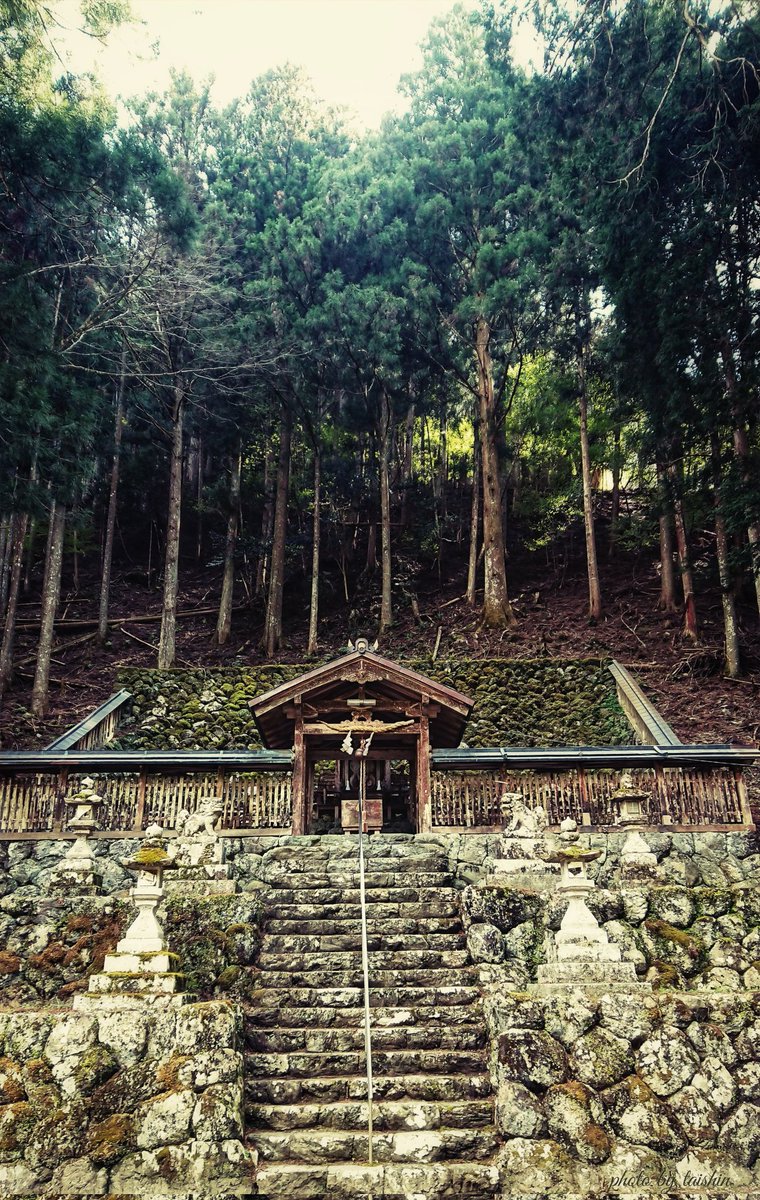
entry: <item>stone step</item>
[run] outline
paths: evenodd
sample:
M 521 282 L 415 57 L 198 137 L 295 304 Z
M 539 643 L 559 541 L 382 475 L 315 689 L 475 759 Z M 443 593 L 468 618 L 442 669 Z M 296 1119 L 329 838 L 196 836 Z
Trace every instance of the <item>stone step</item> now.
M 265 941 L 259 954 L 258 965 L 262 971 L 288 972 L 331 971 L 341 972 L 361 969 L 361 954 L 359 950 L 347 951 L 316 951 L 278 950 L 270 949 Z M 468 965 L 468 950 L 434 950 L 423 948 L 394 951 L 378 950 L 369 953 L 369 970 L 372 975 L 376 967 L 397 970 L 455 970 Z
M 465 985 L 476 977 L 476 967 L 462 966 L 455 968 L 416 968 L 382 969 L 370 963 L 370 987 L 375 988 L 411 987 L 424 988 L 435 988 L 450 985 Z M 363 986 L 363 975 L 360 967 L 353 970 L 275 970 L 263 969 L 257 972 L 259 987 L 271 989 L 318 988 L 351 988 Z
M 378 1130 L 401 1130 L 482 1128 L 493 1124 L 493 1101 L 489 1099 L 442 1101 L 407 1100 L 373 1101 L 373 1127 Z M 368 1104 L 362 1101 L 345 1100 L 329 1103 L 310 1103 L 290 1105 L 252 1104 L 246 1109 L 246 1125 L 257 1130 L 285 1131 L 320 1127 L 343 1130 L 366 1130 L 368 1122 Z
M 367 1075 L 331 1076 L 308 1076 L 300 1078 L 272 1077 L 255 1078 L 247 1075 L 245 1079 L 246 1107 L 257 1104 L 298 1106 L 311 1103 L 322 1105 L 345 1101 L 367 1101 Z M 416 1071 L 405 1074 L 390 1076 L 374 1075 L 373 1080 L 374 1102 L 405 1100 L 444 1102 L 468 1101 L 473 1099 L 486 1100 L 491 1096 L 491 1084 L 489 1076 L 483 1072 L 466 1075 L 422 1074 Z
M 365 1071 L 365 1058 L 363 1050 L 348 1051 L 273 1053 L 245 1052 L 245 1072 L 252 1077 L 310 1078 L 315 1076 L 358 1075 Z M 418 1050 L 390 1049 L 373 1052 L 373 1070 L 380 1075 L 401 1075 L 417 1072 L 433 1074 L 481 1074 L 485 1068 L 485 1056 L 482 1050 L 452 1050 L 424 1049 Z
M 357 923 L 356 931 L 351 933 L 324 933 L 320 934 L 280 933 L 265 932 L 262 945 L 262 952 L 292 952 L 297 953 L 314 952 L 361 951 L 361 932 Z M 464 933 L 443 932 L 423 933 L 368 933 L 368 947 L 370 951 L 400 951 L 425 949 L 446 951 L 463 949 L 466 944 Z
M 302 875 L 326 878 L 336 873 L 359 874 L 358 844 L 351 852 L 338 857 L 334 856 L 324 857 L 305 854 L 284 860 L 267 856 L 264 860 L 268 872 L 273 878 Z M 395 854 L 382 853 L 380 847 L 374 849 L 365 842 L 365 871 L 376 873 L 423 873 L 436 874 L 450 871 L 448 855 L 440 853 L 417 854 L 408 852 Z
M 400 870 L 396 867 L 380 870 L 373 864 L 365 869 L 365 885 L 366 889 L 402 887 L 454 887 L 454 876 L 447 866 L 428 870 L 414 867 Z M 274 889 L 318 890 L 332 888 L 346 888 L 359 889 L 359 873 L 358 865 L 354 871 L 341 868 L 322 873 L 312 872 L 292 872 L 270 875 L 269 886 Z
M 386 918 L 421 918 L 426 922 L 428 917 L 460 917 L 456 899 L 437 896 L 425 903 L 406 901 L 396 903 L 386 902 L 371 903 L 367 904 L 368 916 L 376 922 L 384 922 Z M 317 918 L 324 920 L 359 920 L 361 916 L 361 909 L 358 903 L 327 903 L 323 904 L 275 903 L 268 904 L 267 909 L 270 917 L 280 920 L 307 920 Z
M 360 901 L 360 890 L 357 883 L 351 886 L 303 887 L 291 888 L 271 887 L 264 897 L 268 909 L 287 904 L 309 905 L 320 908 L 325 905 L 358 905 Z M 393 886 L 365 888 L 366 906 L 373 909 L 380 904 L 424 904 L 455 899 L 459 894 L 456 888 L 443 886 L 424 887 L 406 886 L 397 883 Z
M 370 1166 L 357 1163 L 326 1164 L 262 1163 L 257 1174 L 258 1193 L 270 1200 L 311 1200 L 316 1197 L 333 1200 L 346 1200 L 353 1197 L 383 1197 L 387 1200 L 447 1200 L 451 1197 L 467 1196 L 469 1200 L 482 1200 L 500 1193 L 500 1172 L 495 1164 L 447 1161 L 442 1163 L 387 1163 Z
M 387 1131 L 378 1133 L 373 1139 L 374 1160 L 380 1162 L 396 1162 L 405 1160 L 413 1162 L 431 1162 L 449 1159 L 467 1159 L 474 1161 L 490 1158 L 498 1147 L 498 1137 L 493 1127 L 479 1128 Z M 366 1131 L 316 1128 L 305 1130 L 252 1132 L 246 1139 L 248 1144 L 257 1150 L 260 1161 L 300 1161 L 308 1163 L 366 1161 L 368 1153 L 368 1136 Z
M 290 1053 L 295 1051 L 320 1052 L 363 1050 L 365 1034 L 359 1023 L 353 1028 L 325 1028 L 247 1029 L 245 1039 L 246 1049 L 256 1052 L 273 1053 Z M 479 1049 L 484 1046 L 486 1038 L 485 1028 L 476 1025 L 447 1027 L 439 1025 L 377 1027 L 372 1028 L 373 1053 L 375 1049 Z M 341 1012 L 341 1023 L 345 1019 Z
M 419 1005 L 415 1007 L 371 1008 L 371 1026 L 373 1030 L 408 1025 L 423 1027 L 429 1025 L 466 1026 L 473 1025 L 483 1027 L 482 1008 L 477 1004 L 441 1007 Z M 312 1006 L 276 1007 L 262 1007 L 247 1011 L 244 1015 L 245 1029 L 262 1028 L 273 1029 L 334 1027 L 337 1017 L 336 1008 L 318 1005 Z M 341 1007 L 339 1011 L 341 1024 L 346 1028 L 359 1027 L 364 1018 L 364 1008 L 358 1005 L 353 1007 Z
M 251 1007 L 274 1008 L 279 1009 L 301 1006 L 331 1007 L 337 1009 L 357 1007 L 363 1005 L 363 989 L 360 985 L 348 988 L 304 987 L 276 988 L 272 987 L 261 987 L 250 992 L 247 999 Z M 444 987 L 433 988 L 414 986 L 400 986 L 395 988 L 377 987 L 371 988 L 369 1000 L 371 1008 L 472 1005 L 480 1002 L 480 991 L 478 987 L 459 983 L 452 983 Z
M 389 917 L 379 920 L 368 914 L 368 930 L 369 934 L 388 935 L 451 933 L 461 934 L 461 918 L 458 913 L 444 917 L 438 916 L 409 918 Z M 270 917 L 266 922 L 265 928 L 268 934 L 341 935 L 354 931 L 359 932 L 361 927 L 360 915 L 353 917 L 327 920 L 322 917 L 283 918 Z

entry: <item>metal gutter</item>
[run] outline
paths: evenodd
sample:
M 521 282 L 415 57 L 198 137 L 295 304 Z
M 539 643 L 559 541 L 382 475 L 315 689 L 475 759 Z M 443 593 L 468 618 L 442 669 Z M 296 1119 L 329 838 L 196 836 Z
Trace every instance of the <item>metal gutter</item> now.
M 49 751 L 64 751 L 69 749 L 77 742 L 90 732 L 112 712 L 128 702 L 133 697 L 129 691 L 122 689 L 110 697 L 81 721 L 52 741 L 44 750 Z
M 615 681 L 619 703 L 639 740 L 646 745 L 682 745 L 681 740 L 645 694 L 637 681 L 625 667 L 613 659 L 608 668 Z
M 0 771 L 49 772 L 63 769 L 102 773 L 138 772 L 142 769 L 158 772 L 174 770 L 190 773 L 213 770 L 266 771 L 288 771 L 292 769 L 293 755 L 291 751 L 128 751 L 95 750 L 91 751 L 0 751 Z
M 483 770 L 507 767 L 517 770 L 530 769 L 563 769 L 581 766 L 601 768 L 649 767 L 660 766 L 674 767 L 729 766 L 737 767 L 751 764 L 760 758 L 760 749 L 737 747 L 727 744 L 705 745 L 680 745 L 636 745 L 617 747 L 588 747 L 526 748 L 504 747 L 440 749 L 431 751 L 432 769 L 437 770 Z

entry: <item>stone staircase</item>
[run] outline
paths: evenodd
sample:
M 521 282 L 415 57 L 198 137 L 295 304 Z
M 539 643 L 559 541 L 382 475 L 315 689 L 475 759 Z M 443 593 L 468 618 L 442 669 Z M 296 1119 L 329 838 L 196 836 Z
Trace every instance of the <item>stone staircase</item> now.
M 368 1166 L 367 1104 L 357 840 L 331 839 L 332 849 L 310 843 L 283 848 L 283 858 L 271 864 L 267 922 L 251 1004 L 246 1016 L 246 1115 L 248 1143 L 259 1152 L 258 1194 L 273 1198 L 382 1196 L 413 1197 L 490 1197 L 498 1192 L 497 1146 L 483 1022 L 475 969 L 469 965 L 453 882 L 439 848 L 409 835 L 375 835 L 369 840 L 366 864 L 374 1085 L 374 1166 Z

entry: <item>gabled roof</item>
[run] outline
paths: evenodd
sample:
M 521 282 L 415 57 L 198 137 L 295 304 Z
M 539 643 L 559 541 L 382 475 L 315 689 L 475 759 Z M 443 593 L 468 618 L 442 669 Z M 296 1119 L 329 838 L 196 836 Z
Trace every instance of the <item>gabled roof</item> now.
M 382 710 L 382 701 L 398 706 L 405 702 L 410 705 L 426 700 L 431 703 L 430 740 L 433 747 L 453 747 L 459 744 L 474 701 L 456 690 L 369 651 L 353 651 L 270 690 L 249 703 L 265 747 L 272 749 L 292 747 L 295 718 L 293 707 L 297 702 L 315 707 L 328 707 L 332 703 L 346 710 L 346 701 L 359 686 L 364 688 L 367 698 L 375 699 L 378 712 Z

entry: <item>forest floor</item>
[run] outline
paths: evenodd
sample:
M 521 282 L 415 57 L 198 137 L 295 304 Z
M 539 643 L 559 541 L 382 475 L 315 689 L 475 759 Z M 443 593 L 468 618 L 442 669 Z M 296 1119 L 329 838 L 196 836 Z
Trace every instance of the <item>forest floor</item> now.
M 536 552 L 510 561 L 510 580 L 517 625 L 508 631 L 487 631 L 461 597 L 462 563 L 452 554 L 449 577 L 411 571 L 419 617 L 414 614 L 409 587 L 395 598 L 395 620 L 378 649 L 386 657 L 431 657 L 440 630 L 438 656 L 552 658 L 614 657 L 627 666 L 683 741 L 760 746 L 760 627 L 749 595 L 739 609 L 745 673 L 734 681 L 723 675 L 721 602 L 718 590 L 703 583 L 697 597 L 701 641 L 696 645 L 683 638 L 681 616 L 658 610 L 659 587 L 653 554 L 623 554 L 602 564 L 604 615 L 595 625 L 586 617 L 587 589 L 584 564 L 581 558 Z M 119 668 L 155 665 L 162 594 L 137 574 L 116 573 L 113 581 L 110 638 L 102 648 L 84 623 L 97 617 L 98 572 L 80 566 L 78 592 L 65 580 L 53 660 L 50 711 L 45 721 L 35 720 L 28 711 L 39 621 L 39 598 L 28 596 L 19 612 L 16 677 L 0 711 L 0 745 L 4 748 L 41 748 L 116 691 Z M 263 604 L 244 605 L 242 595 L 234 615 L 231 643 L 222 649 L 212 643 L 220 573 L 187 563 L 182 566 L 179 612 L 190 614 L 178 620 L 177 667 L 208 667 L 264 661 L 259 645 L 263 620 Z M 356 635 L 375 636 L 379 575 L 367 577 L 356 587 L 353 604 L 343 603 L 341 576 L 326 563 L 319 649 L 331 658 Z M 308 611 L 304 578 L 293 572 L 302 581 L 285 592 L 285 643 L 277 661 L 310 663 L 305 654 Z

